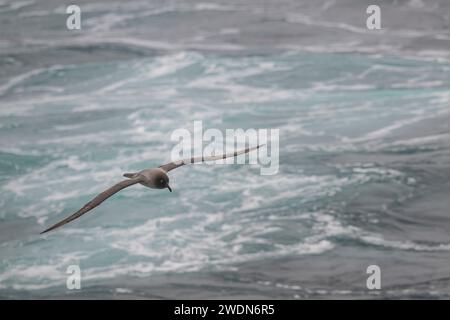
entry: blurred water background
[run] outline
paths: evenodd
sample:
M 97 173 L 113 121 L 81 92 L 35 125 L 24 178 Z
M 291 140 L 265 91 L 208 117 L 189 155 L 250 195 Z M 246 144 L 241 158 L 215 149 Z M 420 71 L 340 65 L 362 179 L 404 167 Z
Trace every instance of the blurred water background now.
M 281 1 L 112 1 L 0 0 L 0 298 L 368 298 L 450 298 L 450 88 L 450 1 L 285 0 Z M 190 166 L 171 172 L 172 193 L 152 190 L 137 186 L 124 190 L 82 218 L 44 237 L 38 232 L 76 210 L 102 190 L 121 179 L 122 173 L 160 165 L 170 160 L 170 135 L 176 128 L 190 128 L 195 120 L 202 120 L 205 128 L 280 128 L 280 166 L 278 174 L 264 177 L 252 166 Z M 366 30 L 366 7 L 371 4 L 380 4 L 383 30 Z M 382 271 L 382 291 L 370 291 L 366 289 L 367 265 L 378 264 Z M 82 30 L 67 30 L 65 10 L 70 3 L 81 6 Z M 66 290 L 67 266 L 78 263 L 82 271 L 82 290 Z

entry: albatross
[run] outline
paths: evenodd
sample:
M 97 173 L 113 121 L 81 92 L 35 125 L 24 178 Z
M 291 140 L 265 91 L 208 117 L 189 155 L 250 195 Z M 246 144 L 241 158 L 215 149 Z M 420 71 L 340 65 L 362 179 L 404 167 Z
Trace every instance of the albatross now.
M 78 218 L 96 207 L 111 196 L 125 188 L 136 184 L 140 184 L 146 187 L 154 189 L 167 189 L 172 192 L 169 182 L 168 172 L 181 166 L 188 164 L 218 160 L 236 156 L 247 153 L 251 151 L 256 150 L 264 145 L 257 145 L 256 147 L 248 148 L 232 153 L 216 156 L 202 157 L 193 157 L 186 159 L 168 163 L 155 168 L 146 169 L 138 172 L 122 174 L 126 179 L 116 184 L 104 191 L 87 203 L 80 209 L 66 218 L 43 231 L 39 234 L 43 234 L 62 226 Z

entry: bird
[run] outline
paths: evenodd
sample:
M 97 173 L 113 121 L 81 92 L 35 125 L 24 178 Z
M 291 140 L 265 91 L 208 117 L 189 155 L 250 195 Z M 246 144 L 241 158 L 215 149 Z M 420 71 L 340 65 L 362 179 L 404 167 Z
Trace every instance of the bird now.
M 252 148 L 248 148 L 230 153 L 216 156 L 202 157 L 193 157 L 168 163 L 155 168 L 147 169 L 137 172 L 123 174 L 127 179 L 121 181 L 99 194 L 77 211 L 71 215 L 41 232 L 40 234 L 46 233 L 62 226 L 80 217 L 91 210 L 116 193 L 126 188 L 136 184 L 140 184 L 146 187 L 154 189 L 167 189 L 172 192 L 169 182 L 168 172 L 172 170 L 187 164 L 219 160 L 240 155 L 261 148 L 264 144 Z

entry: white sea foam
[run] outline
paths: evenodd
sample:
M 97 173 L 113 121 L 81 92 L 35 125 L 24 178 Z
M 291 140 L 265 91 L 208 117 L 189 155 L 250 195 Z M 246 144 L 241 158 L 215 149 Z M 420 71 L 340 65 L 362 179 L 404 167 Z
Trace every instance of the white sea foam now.
M 17 264 L 3 271 L 0 275 L 0 288 L 12 288 L 16 290 L 38 290 L 55 286 L 60 286 L 65 285 L 67 276 L 66 269 L 70 264 L 78 264 L 80 260 L 88 257 L 84 252 L 73 252 L 65 255 L 59 255 L 50 260 L 48 264 L 43 264 L 33 263 L 30 265 Z
M 16 1 L 8 3 L 6 8 L 0 8 L 0 12 L 4 12 L 13 11 L 19 10 L 25 7 L 27 7 L 32 5 L 36 2 L 32 0 L 18 1 L 16 0 Z
M 45 70 L 43 69 L 39 68 L 24 73 L 11 78 L 4 84 L 0 86 L 0 95 L 4 94 L 7 91 L 12 88 L 36 75 L 40 74 Z
M 3 141 L 1 151 L 11 151 L 15 155 L 35 155 L 45 157 L 25 171 L 19 170 L 2 182 L 0 207 L 4 218 L 30 222 L 32 216 L 42 225 L 63 217 L 70 210 L 122 178 L 122 172 L 162 164 L 172 145 L 168 138 L 172 129 L 189 125 L 193 119 L 201 119 L 222 127 L 236 124 L 234 118 L 251 125 L 272 121 L 274 126 L 280 124 L 284 144 L 280 174 L 269 178 L 261 177 L 250 167 L 194 166 L 170 173 L 175 192 L 171 195 L 140 187 L 124 191 L 100 209 L 109 214 L 95 216 L 99 224 L 91 225 L 85 220 L 68 225 L 42 240 L 7 242 L 2 245 L 3 258 L 11 267 L 0 271 L 1 288 L 34 290 L 63 285 L 67 276 L 64 271 L 68 263 L 77 260 L 83 265 L 83 276 L 89 286 L 103 279 L 124 276 L 149 276 L 160 273 L 211 270 L 237 270 L 239 263 L 308 254 L 325 254 L 340 245 L 338 239 L 350 239 L 362 247 L 371 246 L 375 249 L 423 252 L 450 251 L 449 244 L 413 241 L 403 236 L 378 234 L 353 225 L 327 206 L 341 208 L 339 200 L 345 202 L 346 192 L 377 182 L 408 184 L 409 189 L 421 182 L 405 172 L 372 163 L 350 163 L 340 167 L 328 162 L 327 152 L 373 150 L 372 146 L 419 145 L 447 139 L 447 134 L 432 133 L 380 143 L 411 124 L 448 112 L 449 93 L 435 87 L 442 81 L 415 75 L 428 72 L 427 67 L 414 68 L 412 81 L 403 80 L 390 84 L 390 88 L 403 86 L 407 94 L 397 91 L 399 106 L 382 108 L 386 100 L 371 102 L 365 91 L 376 100 L 383 94 L 374 89 L 377 85 L 361 83 L 375 73 L 402 73 L 407 67 L 382 66 L 356 71 L 330 79 L 326 77 L 299 85 L 288 83 L 273 86 L 261 80 L 274 74 L 282 79 L 292 79 L 308 56 L 286 55 L 228 58 L 186 52 L 172 53 L 165 56 L 121 62 L 113 66 L 106 77 L 95 78 L 88 94 L 69 94 L 69 85 L 61 86 L 60 97 L 54 92 L 35 101 L 29 97 L 3 103 L 9 115 L 33 117 L 49 112 L 49 128 L 29 128 L 34 132 L 12 146 Z M 14 79 L 4 87 L 5 93 L 19 86 L 25 86 L 32 75 Z M 71 118 L 60 124 L 56 114 L 65 106 Z M 272 283 L 281 289 L 300 290 L 298 285 L 281 282 Z M 104 118 L 91 119 L 89 112 L 114 110 Z M 70 256 L 71 244 L 75 243 L 84 256 Z M 363 128 L 354 135 L 345 130 L 358 123 Z M 416 86 L 430 89 L 415 93 L 408 90 Z M 90 121 L 71 122 L 88 116 Z M 105 29 L 121 25 L 119 20 Z M 167 43 L 168 47 L 176 48 L 178 44 Z M 373 63 L 360 57 L 365 65 Z M 129 293 L 118 287 L 117 293 Z M 367 223 L 378 221 L 369 217 Z M 364 124 L 382 118 L 379 122 Z
M 426 144 L 432 143 L 436 143 L 442 141 L 449 141 L 450 139 L 450 134 L 444 133 L 441 134 L 431 135 L 420 137 L 405 139 L 396 141 L 391 143 L 391 145 L 395 146 L 399 145 L 404 146 L 422 146 Z

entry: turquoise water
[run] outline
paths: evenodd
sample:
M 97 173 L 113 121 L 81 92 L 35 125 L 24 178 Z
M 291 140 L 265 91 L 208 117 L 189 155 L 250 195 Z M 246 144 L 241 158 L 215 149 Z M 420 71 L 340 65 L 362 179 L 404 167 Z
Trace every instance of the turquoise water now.
M 108 297 L 197 298 L 226 297 L 302 298 L 307 297 L 371 297 L 365 286 L 367 265 L 381 265 L 386 289 L 378 294 L 387 297 L 449 297 L 447 260 L 450 256 L 449 177 L 449 147 L 450 59 L 349 52 L 311 52 L 285 49 L 274 52 L 241 52 L 189 50 L 149 51 L 118 45 L 91 47 L 87 45 L 76 48 L 55 48 L 42 51 L 4 51 L 0 58 L 3 68 L 0 99 L 0 298 Z M 260 176 L 258 168 L 247 166 L 190 166 L 170 172 L 172 193 L 135 186 L 122 191 L 85 216 L 44 237 L 39 232 L 73 212 L 105 188 L 121 179 L 121 174 L 168 163 L 174 144 L 169 135 L 177 128 L 191 129 L 195 120 L 202 120 L 204 128 L 280 128 L 279 174 Z M 82 269 L 82 290 L 74 293 L 66 289 L 67 266 L 77 263 Z M 68 49 L 63 63 L 41 62 Z M 83 61 L 70 61 L 69 57 L 81 55 Z M 121 55 L 110 59 L 104 52 Z

